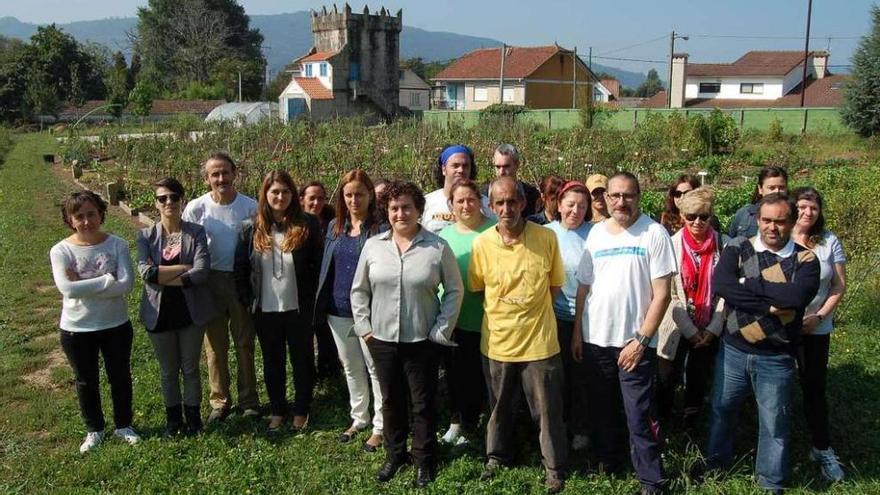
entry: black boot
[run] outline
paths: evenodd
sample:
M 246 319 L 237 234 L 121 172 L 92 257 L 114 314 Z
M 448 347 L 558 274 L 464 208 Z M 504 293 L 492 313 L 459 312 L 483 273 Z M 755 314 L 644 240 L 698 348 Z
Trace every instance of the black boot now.
M 166 407 L 166 424 L 163 436 L 167 438 L 174 437 L 179 433 L 183 426 L 183 407 L 180 405 L 170 407 Z
M 202 430 L 203 426 L 202 420 L 200 414 L 200 406 L 185 406 L 186 425 L 187 423 L 186 432 L 189 435 L 193 435 L 198 434 Z

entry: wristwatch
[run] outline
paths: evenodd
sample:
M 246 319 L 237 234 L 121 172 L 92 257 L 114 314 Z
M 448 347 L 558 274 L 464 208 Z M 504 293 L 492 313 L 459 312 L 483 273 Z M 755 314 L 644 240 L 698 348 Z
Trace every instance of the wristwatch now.
M 651 340 L 651 337 L 649 337 L 639 332 L 637 332 L 635 337 L 633 338 L 643 347 L 648 347 L 649 344 Z

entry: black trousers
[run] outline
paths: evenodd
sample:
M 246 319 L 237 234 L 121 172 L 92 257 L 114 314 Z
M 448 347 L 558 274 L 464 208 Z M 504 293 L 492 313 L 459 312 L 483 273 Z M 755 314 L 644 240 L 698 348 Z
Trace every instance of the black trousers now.
M 574 328 L 574 322 L 557 319 L 557 332 L 564 377 L 562 390 L 564 419 L 569 436 L 586 434 L 588 421 L 587 396 L 587 383 L 586 370 L 583 363 L 574 360 L 571 351 L 571 341 Z
M 811 435 L 813 448 L 824 450 L 831 446 L 826 387 L 830 340 L 830 335 L 803 335 L 801 346 L 798 351 L 797 359 L 803 398 L 803 408 Z
M 713 375 L 715 357 L 718 352 L 718 345 L 719 339 L 714 339 L 710 345 L 702 348 L 694 348 L 687 339 L 681 338 L 676 353 L 675 359 L 671 361 L 658 356 L 658 373 L 657 402 L 658 416 L 662 419 L 666 419 L 672 414 L 676 388 L 685 376 L 684 412 L 689 414 L 698 413 L 703 407 Z
M 255 327 L 262 351 L 265 383 L 270 402 L 271 415 L 284 416 L 287 412 L 287 353 L 292 364 L 295 393 L 293 408 L 293 415 L 307 415 L 312 401 L 316 375 L 314 360 L 314 333 L 310 313 L 297 311 L 277 312 L 262 312 L 258 310 L 254 317 Z
M 119 326 L 99 331 L 79 332 L 60 331 L 60 342 L 75 375 L 75 384 L 80 410 L 88 432 L 104 431 L 105 421 L 101 406 L 99 373 L 99 355 L 103 357 L 105 369 L 110 386 L 113 408 L 114 422 L 116 429 L 132 426 L 132 380 L 130 367 L 133 333 L 132 324 L 128 321 Z
M 482 356 L 480 350 L 481 333 L 477 332 L 472 332 L 456 329 L 452 336 L 459 347 L 444 349 L 444 366 L 446 370 L 447 387 L 449 394 L 450 422 L 461 424 L 466 429 L 472 430 L 476 429 L 480 415 L 484 410 L 486 403 L 486 381 L 483 374 Z
M 405 459 L 407 438 L 412 428 L 412 456 L 416 465 L 422 467 L 432 467 L 436 465 L 437 440 L 436 436 L 437 422 L 436 394 L 438 382 L 438 357 L 440 353 L 436 345 L 426 340 L 414 343 L 386 342 L 372 337 L 368 343 L 382 392 L 383 438 L 387 459 L 397 461 Z M 411 400 L 410 411 L 407 402 L 408 393 Z M 413 418 L 410 426 L 410 413 Z
M 627 450 L 642 487 L 657 490 L 663 488 L 665 475 L 662 464 L 659 426 L 652 416 L 652 403 L 654 399 L 654 382 L 656 374 L 656 353 L 651 349 L 646 349 L 640 361 L 632 372 L 623 371 L 617 363 L 622 348 L 598 346 L 584 343 L 584 359 L 587 363 L 591 393 L 595 399 L 590 401 L 592 434 L 597 459 L 615 473 L 623 469 Z M 627 431 L 629 442 L 626 441 Z

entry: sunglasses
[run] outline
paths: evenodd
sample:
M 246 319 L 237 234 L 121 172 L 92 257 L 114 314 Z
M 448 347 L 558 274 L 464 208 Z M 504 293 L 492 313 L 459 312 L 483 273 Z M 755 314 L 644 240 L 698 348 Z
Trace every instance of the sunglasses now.
M 705 214 L 686 214 L 685 217 L 687 221 L 692 222 L 699 218 L 701 221 L 705 222 L 709 219 L 711 215 L 707 214 L 703 213 Z
M 163 195 L 156 195 L 155 197 L 156 201 L 163 204 L 170 203 L 177 203 L 180 199 L 180 195 L 175 193 Z
M 692 190 L 684 191 L 676 190 L 672 192 L 672 197 L 676 198 L 676 199 L 680 198 L 685 194 L 691 191 Z

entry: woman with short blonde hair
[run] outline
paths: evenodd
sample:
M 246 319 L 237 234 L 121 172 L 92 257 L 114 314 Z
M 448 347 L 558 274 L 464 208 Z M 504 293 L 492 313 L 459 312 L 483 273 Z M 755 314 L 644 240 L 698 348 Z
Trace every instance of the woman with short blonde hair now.
M 682 374 L 686 374 L 685 399 L 683 418 L 686 426 L 694 426 L 708 390 L 711 369 L 717 344 L 714 338 L 720 334 L 723 326 L 723 301 L 712 293 L 714 269 L 726 239 L 711 224 L 715 193 L 709 187 L 699 187 L 684 194 L 678 202 L 681 228 L 671 237 L 678 266 L 678 274 L 673 277 L 672 299 L 659 329 L 657 402 L 661 418 L 670 416 L 676 387 L 681 382 Z

